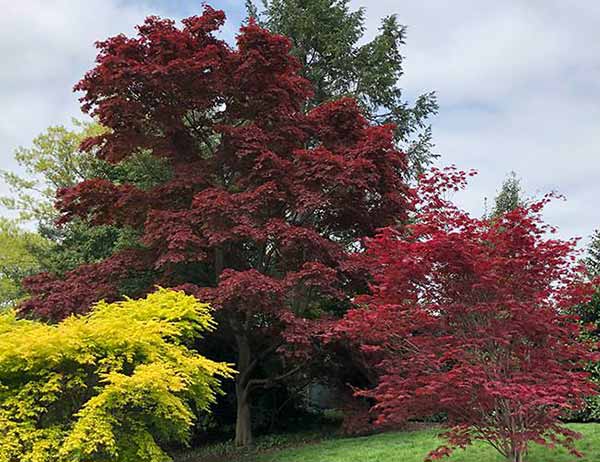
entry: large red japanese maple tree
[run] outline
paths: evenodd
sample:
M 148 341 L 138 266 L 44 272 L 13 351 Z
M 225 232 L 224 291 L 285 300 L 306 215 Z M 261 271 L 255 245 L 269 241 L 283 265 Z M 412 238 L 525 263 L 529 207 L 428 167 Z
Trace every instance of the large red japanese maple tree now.
M 412 419 L 446 413 L 450 430 L 445 434 L 448 444 L 432 452 L 428 459 L 437 459 L 450 454 L 453 448 L 465 447 L 475 440 L 485 440 L 511 461 L 521 462 L 530 442 L 551 446 L 560 443 L 576 455 L 572 442 L 578 435 L 561 425 L 558 418 L 583 404 L 583 398 L 596 392 L 582 366 L 594 357 L 593 346 L 581 340 L 580 325 L 570 313 L 575 305 L 591 295 L 591 287 L 579 273 L 576 263 L 575 242 L 550 238 L 552 229 L 543 223 L 540 214 L 549 197 L 494 218 L 473 218 L 443 197 L 464 185 L 468 174 L 448 168 L 423 179 L 417 198 L 418 221 L 402 232 L 388 228 L 369 241 L 366 253 L 374 279 L 372 294 L 361 299 L 364 306 L 349 311 L 338 330 L 361 345 L 363 350 L 377 363 L 379 378 L 376 388 L 361 393 L 376 400 L 373 410 L 380 424 L 397 424 Z
M 64 223 L 76 217 L 93 224 L 126 227 L 139 235 L 138 245 L 125 249 L 105 261 L 80 267 L 62 276 L 41 274 L 26 281 L 31 297 L 21 308 L 24 313 L 54 320 L 88 310 L 93 301 L 153 290 L 153 286 L 179 287 L 214 303 L 221 337 L 237 352 L 237 444 L 244 445 L 252 442 L 250 407 L 252 391 L 292 375 L 308 357 L 300 354 L 291 355 L 295 363 L 269 376 L 259 365 L 291 341 L 307 346 L 309 334 L 329 305 L 344 305 L 362 281 L 348 255 L 360 249 L 360 239 L 406 218 L 409 191 L 405 183 L 406 159 L 394 146 L 392 126 L 370 126 L 352 99 L 329 102 L 306 112 L 304 108 L 311 93 L 310 83 L 299 75 L 299 62 L 290 55 L 290 42 L 251 23 L 241 28 L 235 49 L 215 36 L 225 19 L 224 13 L 206 6 L 202 15 L 184 19 L 180 28 L 172 21 L 149 16 L 133 38 L 120 35 L 98 43 L 97 65 L 77 85 L 84 109 L 111 131 L 85 142 L 83 148 L 96 150 L 99 157 L 115 164 L 145 149 L 168 162 L 171 180 L 147 190 L 102 179 L 89 180 L 59 193 L 58 204 Z

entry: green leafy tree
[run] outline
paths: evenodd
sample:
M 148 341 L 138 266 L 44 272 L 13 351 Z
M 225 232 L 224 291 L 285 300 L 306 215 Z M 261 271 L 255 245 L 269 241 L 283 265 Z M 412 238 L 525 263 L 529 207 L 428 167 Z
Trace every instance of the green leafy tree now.
M 596 230 L 593 234 L 590 243 L 588 247 L 588 255 L 585 261 L 586 266 L 589 272 L 592 277 L 600 277 L 600 230 Z
M 596 286 L 596 290 L 589 303 L 576 306 L 575 309 L 576 314 L 581 318 L 581 322 L 590 327 L 586 335 L 594 338 L 600 341 L 600 287 Z M 587 255 L 583 262 L 585 265 L 589 276 L 592 280 L 600 278 L 600 230 L 596 230 L 593 234 L 587 249 Z M 574 417 L 579 420 L 590 421 L 600 421 L 600 397 L 596 396 L 588 399 L 586 408 L 581 412 L 577 413 Z M 600 362 L 590 363 L 588 369 L 600 387 Z
M 344 96 L 353 97 L 360 103 L 371 121 L 378 124 L 389 123 L 397 124 L 396 137 L 398 142 L 409 157 L 413 176 L 419 174 L 437 155 L 433 153 L 432 134 L 428 119 L 439 109 L 433 92 L 420 95 L 412 106 L 404 100 L 398 82 L 403 73 L 403 59 L 401 48 L 405 45 L 406 27 L 399 24 L 396 16 L 392 15 L 383 19 L 378 34 L 370 41 L 363 44 L 362 40 L 365 32 L 365 10 L 361 8 L 352 12 L 349 0 L 262 0 L 260 7 L 253 0 L 246 0 L 248 15 L 273 32 L 288 36 L 294 44 L 293 54 L 302 62 L 304 77 L 311 81 L 314 88 L 314 95 L 308 105 L 314 107 L 324 102 Z
M 24 231 L 13 221 L 0 217 L 0 308 L 5 308 L 13 305 L 25 296 L 20 283 L 22 279 L 40 271 L 40 262 L 36 255 L 45 250 L 50 246 L 50 242 L 34 232 Z
M 511 171 L 507 176 L 504 181 L 499 192 L 495 198 L 492 214 L 493 217 L 499 217 L 506 213 L 526 204 L 526 201 L 523 196 L 523 192 L 520 179 L 519 179 L 514 171 Z
M 19 147 L 15 153 L 15 159 L 25 174 L 20 175 L 10 171 L 1 171 L 0 176 L 8 186 L 11 192 L 10 196 L 0 198 L 0 204 L 17 213 L 20 221 L 33 222 L 47 225 L 53 221 L 56 216 L 54 201 L 57 190 L 71 186 L 92 176 L 99 167 L 100 163 L 93 154 L 81 152 L 78 147 L 85 138 L 103 134 L 107 130 L 95 123 L 72 120 L 76 129 L 70 130 L 63 126 L 52 126 L 33 140 L 31 148 Z
M 55 326 L 36 321 L 17 320 L 12 312 L 0 314 L 0 381 L 2 388 L 0 395 L 0 460 L 30 462 L 84 462 L 94 461 L 117 462 L 165 462 L 172 459 L 164 452 L 167 445 L 187 442 L 195 419 L 207 413 L 220 390 L 220 379 L 231 377 L 233 372 L 227 364 L 212 361 L 188 348 L 205 332 L 215 328 L 209 306 L 181 292 L 161 289 L 143 299 L 131 300 L 110 304 L 100 301 L 89 315 L 69 318 Z
M 52 126 L 33 140 L 31 147 L 19 147 L 15 153 L 15 158 L 23 173 L 19 174 L 9 171 L 1 171 L 0 176 L 9 188 L 10 196 L 0 197 L 0 204 L 16 213 L 19 223 L 33 223 L 37 228 L 41 239 L 49 241 L 52 245 L 38 246 L 32 249 L 31 256 L 36 259 L 38 269 L 58 274 L 62 274 L 82 264 L 100 261 L 122 248 L 132 246 L 138 236 L 131 229 L 119 229 L 109 226 L 92 227 L 82 220 L 76 220 L 64 226 L 56 226 L 57 212 L 54 207 L 57 191 L 71 187 L 83 181 L 94 178 L 108 179 L 118 184 L 130 183 L 145 190 L 167 179 L 170 173 L 166 163 L 154 157 L 148 151 L 140 151 L 125 162 L 115 165 L 98 159 L 93 149 L 88 152 L 78 149 L 84 139 L 107 133 L 107 129 L 95 122 L 84 122 L 73 120 L 73 129 L 62 126 Z M 30 274 L 26 267 L 20 273 Z

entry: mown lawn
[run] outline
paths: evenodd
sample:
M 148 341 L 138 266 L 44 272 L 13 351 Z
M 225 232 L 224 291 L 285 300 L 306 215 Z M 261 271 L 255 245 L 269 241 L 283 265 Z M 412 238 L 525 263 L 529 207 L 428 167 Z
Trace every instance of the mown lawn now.
M 366 437 L 347 439 L 334 439 L 315 444 L 311 444 L 247 457 L 242 461 L 263 462 L 422 462 L 427 453 L 439 443 L 436 429 L 401 433 L 389 433 Z M 600 462 L 600 424 L 573 424 L 569 427 L 584 434 L 583 439 L 578 442 L 577 447 L 586 454 L 583 459 L 577 459 L 561 449 L 551 450 L 534 445 L 527 458 L 527 462 L 569 462 L 577 460 L 588 462 Z M 505 461 L 491 448 L 481 443 L 463 451 L 457 451 L 452 458 L 443 460 L 458 462 L 501 462 Z

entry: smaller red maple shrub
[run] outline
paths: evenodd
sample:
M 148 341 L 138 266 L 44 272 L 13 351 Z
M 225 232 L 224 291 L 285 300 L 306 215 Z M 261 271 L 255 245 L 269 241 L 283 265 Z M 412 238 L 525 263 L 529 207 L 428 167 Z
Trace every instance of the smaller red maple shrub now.
M 358 300 L 362 307 L 350 310 L 337 330 L 360 344 L 362 349 L 376 364 L 379 379 L 376 387 L 358 393 L 376 400 L 373 410 L 380 425 L 397 424 L 410 419 L 446 413 L 450 429 L 443 435 L 449 443 L 430 453 L 428 461 L 449 455 L 456 448 L 464 448 L 476 440 L 485 440 L 511 461 L 521 461 L 530 441 L 547 446 L 561 445 L 577 456 L 573 442 L 579 435 L 560 425 L 559 417 L 582 405 L 584 397 L 595 393 L 595 388 L 581 366 L 596 357 L 592 345 L 581 340 L 579 324 L 569 309 L 589 297 L 592 289 L 582 276 L 576 263 L 575 242 L 548 238 L 553 229 L 543 223 L 540 214 L 549 197 L 496 218 L 473 218 L 444 198 L 446 192 L 459 189 L 465 185 L 468 174 L 448 167 L 423 179 L 415 203 L 419 219 L 403 233 L 387 227 L 369 241 L 366 257 L 374 278 L 371 294 Z

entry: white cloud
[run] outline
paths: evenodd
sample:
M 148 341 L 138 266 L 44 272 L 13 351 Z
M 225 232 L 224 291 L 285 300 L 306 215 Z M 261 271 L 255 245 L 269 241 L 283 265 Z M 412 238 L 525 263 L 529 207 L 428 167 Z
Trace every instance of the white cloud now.
M 61 0 L 29 0 L 17 2 L 0 0 L 3 13 L 0 17 L 0 54 L 3 58 L 0 74 L 0 100 L 2 104 L 2 114 L 0 118 L 0 155 L 2 169 L 14 169 L 13 150 L 19 145 L 26 145 L 49 125 L 68 124 L 73 116 L 81 116 L 76 95 L 72 93 L 72 87 L 92 65 L 96 54 L 94 41 L 121 32 L 131 32 L 134 25 L 145 17 L 144 11 L 140 7 L 119 5 L 116 1 L 98 0 L 75 1 Z
M 600 3 L 587 1 L 562 2 L 558 0 L 517 0 L 498 2 L 429 0 L 425 2 L 399 2 L 395 0 L 355 1 L 353 7 L 366 7 L 369 33 L 375 34 L 380 17 L 396 13 L 401 23 L 408 25 L 405 72 L 401 85 L 409 98 L 432 89 L 437 91 L 441 108 L 440 115 L 434 120 L 434 137 L 443 164 L 455 163 L 461 168 L 474 168 L 481 171 L 467 191 L 458 196 L 459 203 L 475 213 L 483 212 L 483 197 L 493 198 L 507 172 L 514 170 L 521 176 L 528 193 L 540 195 L 553 189 L 567 196 L 567 202 L 558 202 L 547 208 L 546 217 L 549 222 L 559 226 L 561 237 L 588 236 L 600 223 L 600 209 L 594 206 L 600 195 L 600 133 L 597 127 L 600 114 L 600 56 L 595 45 L 600 38 Z
M 32 139 L 51 125 L 69 125 L 72 117 L 84 118 L 79 109 L 78 96 L 72 92 L 73 85 L 93 66 L 96 53 L 95 42 L 120 33 L 133 34 L 135 25 L 139 24 L 149 15 L 180 18 L 192 14 L 199 14 L 202 7 L 200 2 L 168 2 L 108 0 L 0 0 L 0 55 L 3 59 L 0 68 L 0 103 L 2 107 L 0 118 L 0 169 L 18 170 L 13 158 L 14 149 L 21 145 L 29 145 Z M 230 39 L 238 25 L 232 20 L 224 27 L 223 36 Z M 6 193 L 6 185 L 0 183 L 0 194 Z M 222 6 L 227 7 L 232 1 L 226 1 Z

